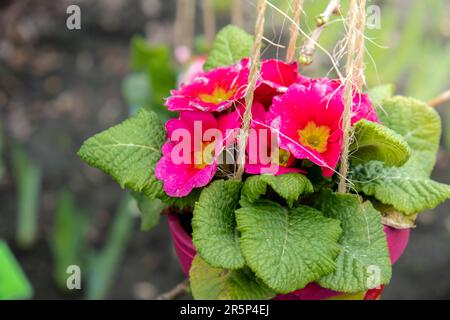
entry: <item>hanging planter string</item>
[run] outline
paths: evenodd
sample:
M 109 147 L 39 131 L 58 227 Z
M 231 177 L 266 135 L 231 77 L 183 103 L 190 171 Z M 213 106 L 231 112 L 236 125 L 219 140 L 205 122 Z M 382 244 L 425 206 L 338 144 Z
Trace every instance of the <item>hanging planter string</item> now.
M 210 49 L 214 40 L 216 32 L 216 23 L 215 18 L 213 1 L 211 0 L 202 0 L 203 19 L 203 23 L 204 33 L 206 39 L 208 51 Z
M 348 29 L 346 41 L 347 59 L 345 73 L 346 71 L 344 94 L 344 111 L 342 119 L 343 141 L 341 151 L 340 171 L 339 169 L 340 179 L 338 189 L 339 193 L 347 193 L 348 160 L 351 135 L 351 113 L 353 101 L 353 88 L 361 92 L 363 86 L 365 81 L 364 76 L 364 55 L 365 51 L 364 44 L 364 34 L 366 14 L 365 9 L 366 0 L 351 0 L 348 16 Z
M 300 24 L 300 19 L 302 10 L 303 0 L 295 0 L 294 3 L 294 10 L 293 21 L 296 22 L 291 24 L 290 33 L 290 38 L 288 47 L 286 55 L 286 61 L 289 62 L 293 62 L 295 59 L 296 46 L 299 33 L 299 31 L 298 27 Z
M 188 49 L 192 49 L 194 36 L 195 20 L 195 0 L 177 0 L 176 7 L 176 13 L 174 31 L 174 42 L 175 46 L 184 46 L 188 48 Z
M 255 39 L 251 57 L 250 58 L 250 66 L 249 81 L 245 97 L 245 110 L 241 129 L 239 137 L 238 158 L 237 162 L 238 166 L 235 176 L 238 180 L 242 180 L 242 176 L 244 172 L 245 162 L 245 154 L 247 139 L 251 121 L 251 111 L 257 79 L 259 75 L 258 70 L 260 63 L 260 59 L 263 35 L 264 33 L 264 28 L 266 4 L 266 0 L 258 0 L 257 7 L 257 17 L 255 27 Z
M 241 27 L 242 27 L 243 23 L 243 13 L 241 3 L 242 0 L 232 0 L 231 9 L 231 23 L 236 26 Z

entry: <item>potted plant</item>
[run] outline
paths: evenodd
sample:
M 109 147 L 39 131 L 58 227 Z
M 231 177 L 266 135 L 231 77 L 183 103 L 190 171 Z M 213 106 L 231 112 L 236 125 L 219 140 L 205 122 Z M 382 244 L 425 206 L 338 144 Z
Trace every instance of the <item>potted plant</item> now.
M 257 24 L 255 38 L 234 26 L 225 27 L 218 34 L 202 72 L 171 92 L 164 104 L 178 116 L 163 125 L 156 114 L 144 109 L 122 123 L 88 139 L 80 149 L 79 156 L 89 164 L 109 174 L 123 187 L 134 191 L 141 204 L 157 199 L 168 205 L 170 229 L 182 269 L 189 278 L 193 296 L 197 299 L 280 299 L 377 298 L 392 276 L 392 265 L 405 249 L 416 214 L 436 206 L 450 198 L 450 186 L 429 179 L 436 159 L 441 132 L 440 119 L 436 111 L 425 103 L 408 97 L 393 96 L 389 86 L 377 87 L 363 94 L 358 86 L 338 79 L 308 78 L 298 73 L 298 63 L 272 59 L 259 61 L 261 35 Z M 259 1 L 259 19 L 264 12 L 261 8 L 265 1 Z M 159 216 L 159 211 L 145 213 Z

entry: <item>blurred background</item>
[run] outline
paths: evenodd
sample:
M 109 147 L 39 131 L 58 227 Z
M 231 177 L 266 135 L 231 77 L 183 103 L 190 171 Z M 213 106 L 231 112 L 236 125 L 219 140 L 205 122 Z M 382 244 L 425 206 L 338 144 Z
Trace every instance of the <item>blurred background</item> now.
M 174 0 L 33 0 L 2 0 L 0 7 L 0 298 L 70 299 L 152 299 L 184 280 L 172 247 L 165 216 L 152 232 L 143 232 L 137 205 L 127 192 L 120 189 L 108 176 L 82 163 L 75 154 L 84 139 L 123 120 L 140 106 L 155 109 L 164 120 L 170 117 L 160 102 L 176 84 L 177 76 L 195 56 L 205 54 L 211 37 L 219 28 L 229 23 L 234 0 L 212 0 L 212 11 L 204 6 L 209 2 L 189 0 L 188 8 Z M 368 2 L 373 11 L 367 33 L 366 75 L 369 87 L 393 82 L 399 94 L 408 95 L 427 101 L 450 88 L 450 2 L 446 0 L 389 0 Z M 392 281 L 383 294 L 383 299 L 450 299 L 450 200 L 434 210 L 420 214 L 405 254 L 395 266 Z M 290 0 L 271 0 L 278 9 L 268 8 L 264 56 L 284 58 L 290 23 L 279 11 L 290 13 Z M 450 184 L 450 103 L 438 107 L 444 129 L 441 147 L 433 179 Z M 251 34 L 254 22 L 255 0 L 238 1 L 232 18 Z M 302 28 L 309 35 L 314 28 L 314 18 L 326 8 L 327 0 L 305 0 Z M 338 16 L 321 35 L 320 44 L 332 53 L 345 30 Z M 311 66 L 301 68 L 301 72 L 309 76 L 332 75 L 330 59 L 322 52 L 318 51 Z M 66 286 L 68 264 L 81 266 L 82 290 L 68 290 Z M 68 5 L 77 4 L 81 11 L 81 29 L 69 30 L 66 25 Z

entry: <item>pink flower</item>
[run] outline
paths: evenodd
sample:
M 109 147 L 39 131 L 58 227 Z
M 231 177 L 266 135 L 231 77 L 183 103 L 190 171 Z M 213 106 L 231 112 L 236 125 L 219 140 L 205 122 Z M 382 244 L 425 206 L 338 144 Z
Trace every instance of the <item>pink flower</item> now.
M 190 111 L 221 112 L 231 107 L 235 102 L 244 97 L 248 79 L 248 59 L 244 59 L 239 63 L 229 67 L 220 67 L 198 75 L 189 83 L 182 85 L 179 90 L 172 90 L 170 97 L 166 99 L 165 105 L 172 111 Z
M 260 76 L 260 84 L 255 91 L 255 100 L 261 103 L 267 107 L 271 105 L 273 97 L 276 95 L 286 92 L 288 87 L 299 80 L 298 67 L 297 63 L 288 63 L 274 59 L 270 59 L 268 60 L 264 60 L 261 65 Z
M 289 151 L 279 148 L 276 134 L 265 123 L 266 113 L 263 106 L 260 104 L 254 103 L 252 110 L 252 123 L 247 145 L 247 154 L 245 168 L 245 172 L 249 174 L 272 174 L 277 175 L 294 172 L 303 172 L 299 169 L 289 167 L 294 163 L 295 159 L 293 155 Z
M 352 115 L 352 125 L 362 119 L 365 119 L 374 122 L 379 122 L 379 119 L 375 109 L 369 99 L 367 94 L 360 93 L 356 92 L 356 89 L 354 88 L 353 98 Z M 307 86 L 311 83 L 319 83 L 325 86 L 326 90 L 326 94 L 337 96 L 337 99 L 343 99 L 344 86 L 342 85 L 341 81 L 337 79 L 319 78 L 315 79 L 307 78 L 303 78 L 298 82 Z
M 324 176 L 331 177 L 339 159 L 342 141 L 341 118 L 343 111 L 343 102 L 335 96 L 328 94 L 328 90 L 327 84 L 315 81 L 311 81 L 308 85 L 295 84 L 289 87 L 288 91 L 283 95 L 274 98 L 273 104 L 267 116 L 267 122 L 270 126 L 279 131 L 280 148 L 290 151 L 297 159 L 308 159 L 322 168 Z
M 251 174 L 265 174 L 270 173 L 276 175 L 293 172 L 302 172 L 300 169 L 290 168 L 296 158 L 288 151 L 278 148 L 277 137 L 265 123 L 265 110 L 262 104 L 255 102 L 252 107 L 252 121 L 246 146 L 246 157 L 245 172 Z M 241 128 L 242 124 L 242 118 L 246 109 L 241 104 L 236 110 L 231 113 L 219 116 L 219 127 L 222 132 L 231 132 L 226 138 L 226 144 L 227 146 L 236 141 L 239 132 L 237 129 Z
M 189 194 L 193 188 L 197 188 L 205 186 L 213 179 L 217 169 L 217 158 L 222 151 L 224 146 L 224 139 L 219 127 L 225 128 L 229 124 L 221 124 L 209 113 L 194 111 L 185 111 L 180 113 L 179 119 L 171 119 L 166 124 L 169 140 L 162 148 L 163 157 L 158 162 L 155 169 L 155 177 L 164 182 L 164 190 L 170 197 L 183 197 Z
M 274 174 L 275 176 L 288 173 L 306 173 L 302 169 L 296 168 L 291 167 L 296 159 L 290 152 L 280 148 L 274 152 L 270 153 L 271 147 L 269 143 L 267 143 L 265 148 L 261 147 L 263 149 L 267 149 L 266 154 L 270 162 L 267 162 L 267 160 L 261 161 L 261 158 L 258 158 L 258 163 L 252 164 L 247 158 L 247 162 L 245 166 L 245 172 L 249 174 Z
M 274 98 L 272 107 L 267 115 L 266 122 L 279 132 L 280 147 L 291 152 L 297 159 L 308 159 L 322 168 L 323 174 L 327 177 L 332 176 L 339 160 L 342 141 L 341 121 L 344 108 L 343 99 L 343 89 L 338 80 L 322 79 L 302 79 L 299 84 L 291 85 L 285 94 Z M 351 122 L 353 124 L 363 118 L 373 121 L 378 121 L 378 117 L 367 96 L 363 94 L 354 93 Z

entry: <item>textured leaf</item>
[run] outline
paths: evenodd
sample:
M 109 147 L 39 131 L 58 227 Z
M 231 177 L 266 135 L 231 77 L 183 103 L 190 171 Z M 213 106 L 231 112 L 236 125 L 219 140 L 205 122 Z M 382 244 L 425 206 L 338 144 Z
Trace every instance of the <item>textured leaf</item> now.
M 246 267 L 238 270 L 228 270 L 220 268 L 214 268 L 209 265 L 197 255 L 194 259 L 190 271 L 190 283 L 193 297 L 197 300 L 263 300 L 268 299 L 274 296 L 274 292 L 269 288 L 260 280 L 256 278 L 252 271 Z
M 403 138 L 394 131 L 380 124 L 368 121 L 363 119 L 356 123 L 354 127 L 355 133 L 355 139 L 350 147 L 351 157 L 351 161 L 356 164 L 363 163 L 374 160 L 382 161 L 386 166 L 400 166 L 406 163 L 410 156 L 410 150 L 409 146 Z
M 268 175 L 259 175 L 251 176 L 245 181 L 242 193 L 241 204 L 242 206 L 250 204 L 259 199 L 262 195 L 266 194 L 268 185 L 279 195 L 286 200 L 289 206 L 292 206 L 294 202 L 298 200 L 299 196 L 305 193 L 310 193 L 314 191 L 311 183 L 305 175 L 294 173 L 285 174 L 276 176 L 267 174 Z
M 193 234 L 193 242 L 200 256 L 204 259 L 211 265 L 215 267 L 221 267 L 229 269 L 235 269 L 242 268 L 245 262 L 240 250 L 238 234 L 236 228 L 235 215 L 235 211 L 238 206 L 242 182 L 235 180 L 217 180 L 203 190 L 198 201 L 195 206 L 192 222 Z
M 420 161 L 424 174 L 430 174 L 434 166 L 441 136 L 441 121 L 439 115 L 435 110 L 424 103 L 415 99 L 406 97 L 398 96 L 388 99 L 383 102 L 383 108 L 384 112 L 379 112 L 379 116 L 382 123 L 402 136 L 412 150 L 412 158 L 416 158 L 416 161 Z
M 309 283 L 316 280 L 322 276 L 335 270 L 335 259 L 339 252 L 337 242 L 342 231 L 337 220 L 324 217 L 320 211 L 306 206 L 301 206 L 289 210 L 276 203 L 269 201 L 259 201 L 248 207 L 244 207 L 236 211 L 236 216 L 238 228 L 241 233 L 241 250 L 249 267 L 270 287 L 278 292 L 285 293 L 302 288 Z
M 373 208 L 372 204 L 368 201 L 362 203 L 359 197 L 355 195 L 349 195 L 335 194 L 331 192 L 322 192 L 318 200 L 319 207 L 325 216 L 336 219 L 340 221 L 343 232 L 339 242 L 340 252 L 336 260 L 337 267 L 335 271 L 322 277 L 318 282 L 322 287 L 328 288 L 336 291 L 349 293 L 363 291 L 388 283 L 391 277 L 391 265 L 389 252 L 385 235 L 381 221 L 381 214 Z M 376 267 L 378 271 L 379 279 L 373 278 L 373 271 Z
M 204 66 L 205 71 L 222 66 L 228 66 L 236 63 L 242 59 L 242 58 L 250 56 L 253 46 L 253 36 L 249 35 L 243 30 L 235 26 L 229 25 L 220 30 L 217 35 L 208 58 Z
M 352 171 L 350 177 L 356 190 L 357 190 L 375 198 L 385 204 L 390 204 L 396 209 L 408 215 L 411 215 L 427 209 L 431 209 L 450 198 L 450 186 L 445 184 L 439 183 L 428 178 L 420 175 L 421 167 L 409 161 L 408 165 L 400 168 L 387 168 L 380 162 L 373 161 L 365 165 L 358 165 Z
M 162 193 L 162 183 L 155 178 L 153 173 L 155 165 L 161 156 L 161 147 L 165 140 L 166 133 L 162 124 L 155 113 L 141 109 L 137 115 L 126 120 L 122 123 L 92 137 L 85 142 L 78 153 L 79 157 L 92 166 L 102 170 L 113 177 L 120 185 L 122 188 L 127 187 L 136 192 L 142 192 L 150 198 L 154 198 Z
M 439 116 L 432 108 L 421 102 L 411 98 L 399 97 L 394 97 L 383 102 L 383 108 L 386 114 L 380 114 L 381 122 L 401 135 L 411 148 L 411 157 L 404 165 L 398 168 L 389 168 L 376 160 L 363 165 L 357 165 L 350 171 L 350 177 L 356 190 L 374 197 L 382 203 L 391 205 L 396 209 L 408 215 L 414 214 L 424 210 L 433 208 L 450 197 L 450 186 L 430 180 L 429 176 L 435 164 L 441 132 L 441 124 Z

